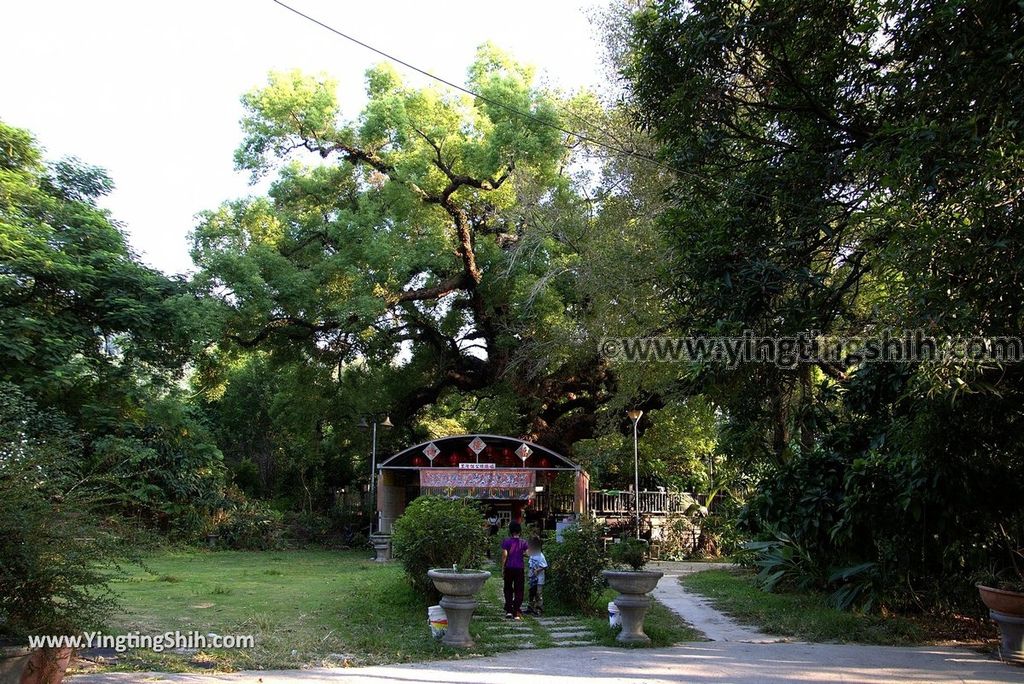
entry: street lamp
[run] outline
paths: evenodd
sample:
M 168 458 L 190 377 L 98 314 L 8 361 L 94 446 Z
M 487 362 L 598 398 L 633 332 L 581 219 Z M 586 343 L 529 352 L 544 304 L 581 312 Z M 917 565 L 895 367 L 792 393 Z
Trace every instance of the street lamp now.
M 376 495 L 376 460 L 377 430 L 378 426 L 384 428 L 390 428 L 394 427 L 389 416 L 385 415 L 384 420 L 378 423 L 376 416 L 371 416 L 372 424 L 367 422 L 366 416 L 361 417 L 358 427 L 363 430 L 372 429 L 371 466 L 370 492 L 371 502 L 371 514 L 370 533 L 373 534 L 375 521 L 378 522 Z
M 639 409 L 631 409 L 627 411 L 627 415 L 633 424 L 634 450 L 634 468 L 635 490 L 636 528 L 637 539 L 641 538 L 639 495 L 638 452 L 638 423 L 644 412 Z

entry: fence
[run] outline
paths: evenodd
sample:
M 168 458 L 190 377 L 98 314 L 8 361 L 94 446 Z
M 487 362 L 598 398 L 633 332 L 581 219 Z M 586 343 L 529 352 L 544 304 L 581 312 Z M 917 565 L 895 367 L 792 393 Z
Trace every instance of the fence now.
M 707 496 L 683 492 L 657 491 L 639 491 L 639 509 L 641 513 L 658 514 L 685 513 L 693 504 L 704 505 Z M 591 491 L 589 495 L 589 510 L 596 515 L 619 514 L 633 514 L 637 509 L 637 498 L 632 491 L 607 492 L 603 491 Z

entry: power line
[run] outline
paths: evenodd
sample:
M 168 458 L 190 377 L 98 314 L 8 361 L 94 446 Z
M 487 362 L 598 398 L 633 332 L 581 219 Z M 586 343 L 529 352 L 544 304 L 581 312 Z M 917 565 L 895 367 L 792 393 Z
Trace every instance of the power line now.
M 427 71 L 364 42 L 333 27 L 279 0 L 273 0 L 276 4 L 305 19 L 351 42 L 418 73 L 468 95 L 518 116 L 529 120 L 585 142 L 619 154 L 642 160 L 681 175 L 689 175 L 699 178 L 697 174 L 687 173 L 647 155 L 596 139 L 585 134 L 565 128 L 535 115 L 478 93 Z

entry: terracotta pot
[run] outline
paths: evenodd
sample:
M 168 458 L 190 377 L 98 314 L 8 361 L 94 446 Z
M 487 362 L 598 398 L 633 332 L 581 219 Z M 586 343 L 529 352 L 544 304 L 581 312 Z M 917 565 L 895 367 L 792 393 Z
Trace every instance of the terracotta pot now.
M 1024 665 L 1024 593 L 993 588 L 978 584 L 977 586 L 982 600 L 990 610 L 990 615 L 999 627 L 1001 640 L 1000 647 L 1000 657 L 1008 662 Z
M 0 682 L 16 684 L 61 684 L 72 655 L 72 648 L 40 648 L 32 650 L 25 648 L 6 649 L 0 656 Z
M 1024 593 L 1017 592 L 989 587 L 979 584 L 977 586 L 983 603 L 990 609 L 1005 614 L 1024 617 Z

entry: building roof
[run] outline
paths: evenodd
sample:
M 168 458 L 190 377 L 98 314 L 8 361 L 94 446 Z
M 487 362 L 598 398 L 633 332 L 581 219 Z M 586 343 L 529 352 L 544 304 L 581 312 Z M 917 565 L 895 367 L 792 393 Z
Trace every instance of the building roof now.
M 499 468 L 524 467 L 539 470 L 580 470 L 579 466 L 557 452 L 532 442 L 512 437 L 487 434 L 466 434 L 439 438 L 405 448 L 379 464 L 378 469 L 415 469 L 433 467 L 458 467 L 462 464 L 474 463 L 493 464 Z

